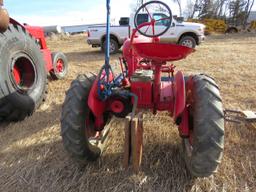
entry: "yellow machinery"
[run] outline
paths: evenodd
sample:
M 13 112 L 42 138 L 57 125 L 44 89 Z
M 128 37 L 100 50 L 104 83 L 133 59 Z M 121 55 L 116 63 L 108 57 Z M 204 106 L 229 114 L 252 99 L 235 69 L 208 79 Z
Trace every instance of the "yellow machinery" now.
M 241 30 L 242 30 L 243 27 L 239 26 L 230 26 L 227 24 L 226 24 L 224 20 L 218 19 L 189 19 L 186 21 L 190 22 L 201 23 L 205 25 L 206 26 L 205 31 L 206 34 L 210 34 L 215 32 L 220 33 L 235 33 Z M 253 21 L 252 20 L 248 27 L 245 28 L 248 30 L 256 30 L 256 20 Z
M 256 30 L 256 20 L 252 21 L 251 21 L 250 25 L 250 29 Z
M 224 20 L 216 19 L 188 19 L 188 22 L 192 22 L 201 23 L 205 25 L 206 26 L 205 31 L 206 34 L 210 34 L 214 32 L 217 32 L 222 33 L 226 32 L 226 31 L 228 27 Z

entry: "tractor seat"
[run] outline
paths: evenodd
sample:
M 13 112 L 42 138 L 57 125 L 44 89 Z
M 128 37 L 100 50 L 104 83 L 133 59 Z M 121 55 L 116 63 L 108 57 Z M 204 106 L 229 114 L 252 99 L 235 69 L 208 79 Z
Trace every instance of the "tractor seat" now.
M 140 57 L 159 62 L 174 61 L 180 60 L 186 58 L 187 56 L 195 51 L 195 49 L 186 47 L 184 46 L 173 44 L 162 43 L 150 42 L 134 42 L 133 45 L 133 47 L 135 51 Z

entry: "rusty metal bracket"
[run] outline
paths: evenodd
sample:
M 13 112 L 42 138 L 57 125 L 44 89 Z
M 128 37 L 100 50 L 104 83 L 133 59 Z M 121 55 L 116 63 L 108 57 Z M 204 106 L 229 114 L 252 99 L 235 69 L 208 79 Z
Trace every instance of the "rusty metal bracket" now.
M 241 123 L 249 123 L 256 122 L 256 112 L 250 111 L 241 111 L 237 110 L 225 109 L 224 112 L 225 119 L 226 121 L 240 124 Z

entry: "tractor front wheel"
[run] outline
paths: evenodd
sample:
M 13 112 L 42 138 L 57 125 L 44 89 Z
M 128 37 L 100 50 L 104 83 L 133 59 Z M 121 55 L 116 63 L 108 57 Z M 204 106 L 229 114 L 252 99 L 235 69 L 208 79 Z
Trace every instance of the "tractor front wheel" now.
M 189 118 L 190 134 L 189 138 L 183 138 L 183 147 L 185 158 L 186 165 L 189 170 L 191 174 L 197 177 L 206 177 L 216 172 L 218 166 L 221 160 L 223 154 L 224 142 L 224 116 L 222 102 L 218 86 L 213 79 L 205 75 L 195 75 L 192 80 L 193 84 L 191 98 L 189 98 L 190 102 L 191 100 L 189 112 L 190 117 Z
M 101 154 L 104 149 L 104 145 L 108 137 L 109 128 L 106 125 L 103 131 L 99 132 L 94 129 L 94 117 L 88 105 L 88 99 L 91 87 L 97 76 L 93 75 L 88 76 L 86 75 L 79 75 L 76 80 L 73 81 L 70 88 L 67 92 L 65 101 L 63 105 L 61 120 L 61 133 L 64 146 L 67 151 L 75 158 L 79 160 L 96 160 Z M 107 117 L 105 120 L 107 121 Z
M 61 79 L 65 78 L 66 74 L 67 76 L 68 70 L 68 62 L 66 56 L 65 57 L 64 53 L 60 52 L 53 52 L 51 56 L 52 56 L 53 69 L 54 70 L 50 72 L 52 78 L 55 79 Z

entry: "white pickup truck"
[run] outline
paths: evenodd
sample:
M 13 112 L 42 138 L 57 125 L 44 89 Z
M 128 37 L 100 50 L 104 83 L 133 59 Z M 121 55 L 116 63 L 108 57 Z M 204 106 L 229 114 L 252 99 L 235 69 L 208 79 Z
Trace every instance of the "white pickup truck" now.
M 181 21 L 179 22 L 173 18 L 171 26 L 166 33 L 159 37 L 161 42 L 180 44 L 192 48 L 201 43 L 205 38 L 204 34 L 204 30 L 205 26 L 202 24 Z M 111 26 L 110 31 L 110 38 L 111 36 L 110 45 L 110 53 L 116 53 L 122 46 L 124 41 L 128 37 L 131 32 L 131 30 L 135 28 L 134 25 L 134 15 L 131 15 L 129 25 Z M 93 47 L 100 47 L 104 52 L 105 45 L 106 29 L 104 25 L 100 27 L 93 27 L 88 29 L 88 36 L 87 43 Z M 150 19 L 147 13 L 140 13 L 137 17 L 137 22 L 138 24 L 150 21 Z M 167 20 L 163 20 L 156 23 L 155 30 L 162 30 L 165 26 L 165 21 Z M 158 19 L 162 18 L 166 18 L 166 15 L 162 13 L 153 13 L 153 18 Z

